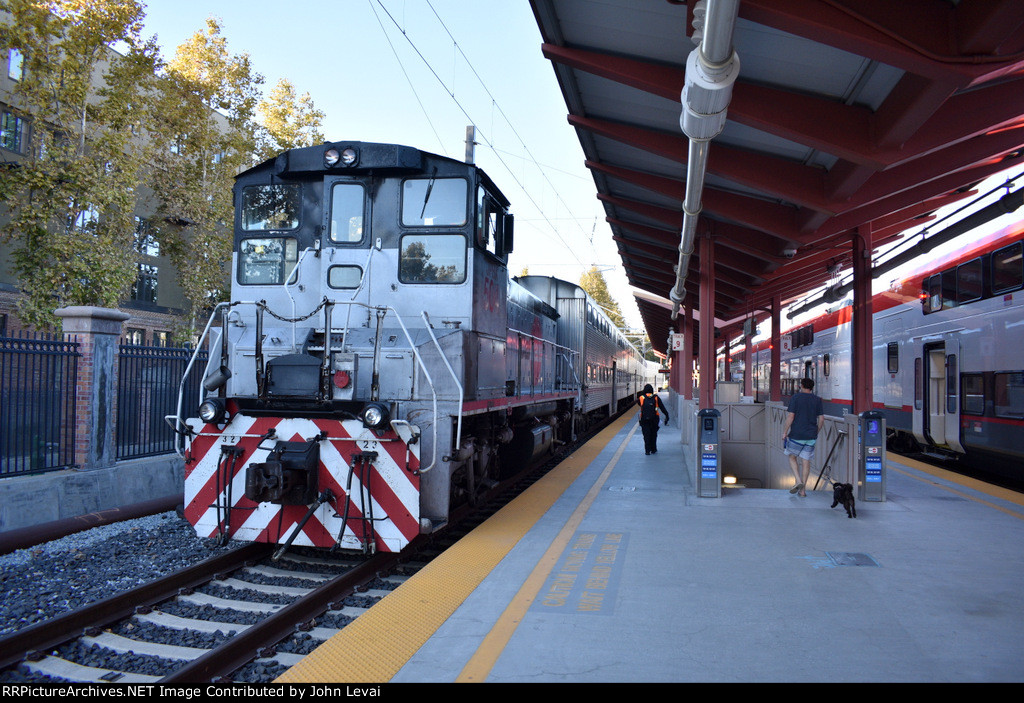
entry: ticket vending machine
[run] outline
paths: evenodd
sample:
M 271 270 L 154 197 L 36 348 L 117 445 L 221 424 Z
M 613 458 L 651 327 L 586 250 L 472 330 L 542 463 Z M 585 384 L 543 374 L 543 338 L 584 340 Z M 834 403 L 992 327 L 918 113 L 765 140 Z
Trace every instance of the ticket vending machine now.
M 704 497 L 717 498 L 721 497 L 721 466 L 720 411 L 713 409 L 701 409 L 698 414 L 698 440 L 699 460 L 697 476 L 697 489 L 698 497 Z
M 858 439 L 859 443 L 857 475 L 858 485 L 858 500 L 870 502 L 885 502 L 885 442 L 886 436 L 884 415 L 878 411 L 866 411 L 859 416 L 858 431 Z

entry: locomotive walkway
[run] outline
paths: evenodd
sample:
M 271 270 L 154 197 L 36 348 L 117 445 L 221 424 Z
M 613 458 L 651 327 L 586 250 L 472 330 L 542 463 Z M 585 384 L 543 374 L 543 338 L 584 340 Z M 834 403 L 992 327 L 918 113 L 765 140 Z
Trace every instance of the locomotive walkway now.
M 980 485 L 888 461 L 885 503 L 857 503 L 857 519 L 848 519 L 841 506 L 831 509 L 831 491 L 816 491 L 801 499 L 785 490 L 725 489 L 721 498 L 698 498 L 683 464 L 690 460 L 674 426 L 661 430 L 658 453 L 647 457 L 632 413 L 627 413 L 535 486 L 282 677 L 287 682 L 863 682 L 1000 682 L 1024 680 L 1024 505 L 1010 493 L 983 493 Z

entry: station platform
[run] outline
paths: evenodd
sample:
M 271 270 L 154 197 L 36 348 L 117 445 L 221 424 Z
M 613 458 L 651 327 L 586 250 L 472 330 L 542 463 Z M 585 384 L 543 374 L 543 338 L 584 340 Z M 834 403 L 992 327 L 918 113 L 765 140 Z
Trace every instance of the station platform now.
M 720 498 L 698 498 L 684 465 L 694 460 L 674 424 L 662 429 L 656 454 L 646 456 L 634 413 L 627 413 L 504 509 L 279 678 L 289 683 L 435 683 L 466 682 L 547 683 L 711 682 L 1016 682 L 1024 680 L 1024 511 L 1020 495 L 951 475 L 888 460 L 886 501 L 857 503 L 857 519 L 848 519 L 841 505 L 831 509 L 832 490 L 818 489 L 801 498 L 786 490 L 725 488 Z

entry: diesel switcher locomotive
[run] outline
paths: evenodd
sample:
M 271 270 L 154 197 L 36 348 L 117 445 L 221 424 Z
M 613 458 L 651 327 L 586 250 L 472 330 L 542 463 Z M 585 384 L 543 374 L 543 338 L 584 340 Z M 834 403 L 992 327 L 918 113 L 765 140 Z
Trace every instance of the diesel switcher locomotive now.
M 185 514 L 200 536 L 371 552 L 400 550 L 415 537 L 444 525 L 454 505 L 474 501 L 481 491 L 573 437 L 582 426 L 629 406 L 647 380 L 642 357 L 579 286 L 539 275 L 509 279 L 506 262 L 513 245 L 513 220 L 507 199 L 485 173 L 473 165 L 396 144 L 337 142 L 287 151 L 236 177 L 231 301 L 216 306 L 201 343 L 209 352 L 201 398 L 181 398 L 175 419 L 185 461 Z

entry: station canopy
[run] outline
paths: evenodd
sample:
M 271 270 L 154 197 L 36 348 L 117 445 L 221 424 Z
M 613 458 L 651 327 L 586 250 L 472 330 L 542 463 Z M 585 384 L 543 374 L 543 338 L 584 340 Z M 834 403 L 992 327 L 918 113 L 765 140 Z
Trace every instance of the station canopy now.
M 750 314 L 763 318 L 775 298 L 788 303 L 827 283 L 837 270 L 850 268 L 852 233 L 869 231 L 874 252 L 889 250 L 905 231 L 928 222 L 939 208 L 973 197 L 980 181 L 1013 167 L 1024 149 L 1024 1 L 1006 0 L 740 0 L 730 36 L 739 65 L 723 127 L 708 146 L 695 236 L 713 236 L 716 327 L 739 326 Z M 694 0 L 531 0 L 543 41 L 542 52 L 551 61 L 624 266 L 653 346 L 663 354 L 674 323 L 670 291 L 685 286 L 684 306 L 697 306 L 700 264 L 697 248 L 690 257 L 683 283 L 675 272 L 683 222 L 689 139 L 679 124 L 688 55 L 695 49 L 693 20 L 707 8 Z

